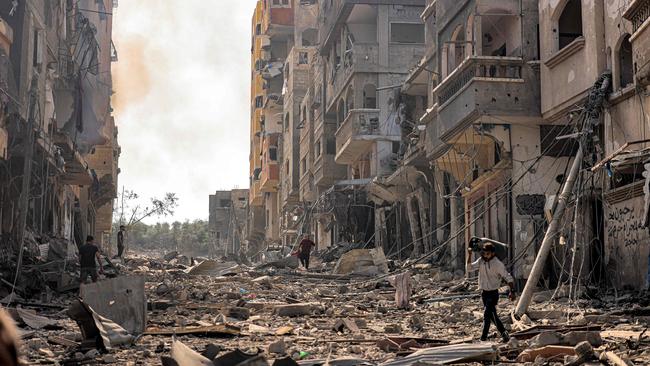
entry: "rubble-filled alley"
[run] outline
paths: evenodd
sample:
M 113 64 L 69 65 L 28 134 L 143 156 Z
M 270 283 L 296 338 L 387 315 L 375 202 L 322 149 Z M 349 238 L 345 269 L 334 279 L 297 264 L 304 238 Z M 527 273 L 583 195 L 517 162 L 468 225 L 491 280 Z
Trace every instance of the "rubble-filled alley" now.
M 309 272 L 297 268 L 297 258 L 254 267 L 229 262 L 195 259 L 172 253 L 165 256 L 132 256 L 124 264 L 114 263 L 120 276 L 84 286 L 80 296 L 104 317 L 80 308 L 75 296 L 55 297 L 47 305 L 20 300 L 12 313 L 21 325 L 22 353 L 26 364 L 118 364 L 122 365 L 155 364 L 188 366 L 199 365 L 394 365 L 531 363 L 540 364 L 597 364 L 599 359 L 610 365 L 641 365 L 650 363 L 650 335 L 646 332 L 650 315 L 650 300 L 635 293 L 607 291 L 588 287 L 564 288 L 536 293 L 527 315 L 518 320 L 509 317 L 514 305 L 504 298 L 500 313 L 511 333 L 511 340 L 504 344 L 494 335 L 486 342 L 477 341 L 483 313 L 477 294 L 475 279 L 444 271 L 432 265 L 384 261 L 346 267 L 340 261 L 324 263 L 317 259 Z M 408 281 L 395 283 L 395 274 L 406 274 Z M 362 271 L 368 275 L 336 274 L 347 270 Z M 359 249 L 348 252 L 357 257 L 364 254 Z M 407 295 L 407 302 L 395 302 Z M 382 274 L 387 269 L 394 270 L 391 274 Z
M 0 0 L 0 364 L 217 366 L 274 365 L 390 366 L 459 364 L 602 365 L 650 365 L 650 137 L 650 0 L 248 0 L 224 1 L 94 0 Z

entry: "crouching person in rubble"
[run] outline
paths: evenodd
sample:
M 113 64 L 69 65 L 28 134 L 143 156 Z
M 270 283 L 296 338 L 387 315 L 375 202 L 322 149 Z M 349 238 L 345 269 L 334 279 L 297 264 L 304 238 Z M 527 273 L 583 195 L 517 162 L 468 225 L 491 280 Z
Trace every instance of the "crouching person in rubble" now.
M 489 329 L 492 323 L 494 323 L 501 335 L 504 342 L 509 342 L 509 335 L 498 316 L 496 308 L 499 298 L 499 289 L 504 279 L 508 284 L 510 288 L 509 297 L 513 302 L 515 298 L 514 291 L 514 282 L 513 278 L 507 271 L 504 264 L 496 257 L 495 245 L 486 242 L 480 252 L 481 257 L 473 262 L 471 261 L 472 255 L 472 248 L 467 249 L 469 252 L 467 257 L 468 271 L 479 271 L 478 280 L 479 288 L 481 292 L 482 301 L 484 305 L 484 319 L 481 337 L 481 341 L 487 340 Z

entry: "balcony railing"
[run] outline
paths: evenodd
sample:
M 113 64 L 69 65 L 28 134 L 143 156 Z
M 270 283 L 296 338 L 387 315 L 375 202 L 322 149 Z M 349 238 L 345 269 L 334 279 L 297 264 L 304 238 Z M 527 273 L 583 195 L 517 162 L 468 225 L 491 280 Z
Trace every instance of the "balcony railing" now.
M 632 22 L 633 29 L 633 33 L 637 32 L 648 18 L 650 18 L 650 0 L 638 0 L 633 2 L 625 12 L 623 16 Z
M 387 138 L 387 136 L 382 136 L 379 120 L 379 109 L 354 109 L 349 112 L 346 118 L 336 132 L 336 162 L 342 164 L 350 163 L 366 150 L 374 141 L 383 138 Z
M 522 58 L 512 57 L 473 56 L 467 59 L 442 82 L 434 91 L 438 97 L 438 104 L 442 106 L 461 90 L 474 78 L 493 79 L 508 79 L 515 80 L 522 79 L 522 70 L 523 62 Z

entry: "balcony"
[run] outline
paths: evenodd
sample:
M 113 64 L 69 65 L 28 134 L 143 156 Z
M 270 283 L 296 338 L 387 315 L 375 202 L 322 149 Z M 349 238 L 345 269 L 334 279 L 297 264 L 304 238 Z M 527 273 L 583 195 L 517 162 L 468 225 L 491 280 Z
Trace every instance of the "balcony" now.
M 467 59 L 435 88 L 433 93 L 437 95 L 438 111 L 438 129 L 437 133 L 441 140 L 447 141 L 482 116 L 491 116 L 507 122 L 515 116 L 519 122 L 526 117 L 538 118 L 540 114 L 539 107 L 539 83 L 537 77 L 530 68 L 526 68 L 523 59 L 516 57 L 473 56 Z
M 349 112 L 346 118 L 336 132 L 336 151 L 335 162 L 339 164 L 350 164 L 359 158 L 363 153 L 367 152 L 374 143 L 379 140 L 399 141 L 400 136 L 390 136 L 382 135 L 379 119 L 380 110 L 376 109 L 354 109 Z
M 630 38 L 633 51 L 633 61 L 635 65 L 647 65 L 650 61 L 650 53 L 641 51 L 649 49 L 650 45 L 650 0 L 634 0 L 622 16 L 632 22 L 633 28 L 633 33 Z M 646 67 L 639 67 L 635 74 L 635 78 L 637 85 L 641 86 L 650 85 L 650 70 Z
M 343 88 L 347 85 L 350 78 L 354 73 L 371 73 L 379 71 L 379 45 L 376 43 L 357 43 L 349 50 L 347 50 L 338 67 L 332 69 L 331 79 L 333 83 L 328 83 L 327 87 L 328 105 L 332 104 L 332 101 L 336 99 Z
M 337 181 L 342 180 L 346 178 L 347 170 L 345 166 L 336 163 L 334 155 L 326 154 L 323 153 L 315 159 L 313 168 L 314 172 L 314 186 L 319 187 L 329 187 Z
M 260 188 L 261 192 L 277 192 L 278 185 L 279 179 L 279 167 L 277 162 L 272 162 L 268 161 L 270 162 L 265 162 L 261 172 L 260 179 Z
M 249 200 L 250 206 L 263 206 L 264 201 L 263 199 L 263 195 L 261 189 L 261 185 L 260 180 L 253 180 L 251 183 L 249 195 Z

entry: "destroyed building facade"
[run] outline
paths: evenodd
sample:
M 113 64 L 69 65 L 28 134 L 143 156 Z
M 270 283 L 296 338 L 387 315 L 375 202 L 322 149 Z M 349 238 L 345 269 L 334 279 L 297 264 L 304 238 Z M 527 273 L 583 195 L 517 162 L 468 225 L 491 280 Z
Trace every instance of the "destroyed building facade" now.
M 0 212 L 3 242 L 3 262 L 23 248 L 33 256 L 39 247 L 54 241 L 82 245 L 87 235 L 95 235 L 97 244 L 109 251 L 113 204 L 116 192 L 120 150 L 110 102 L 112 91 L 111 64 L 118 57 L 112 41 L 112 10 L 117 4 L 112 0 L 67 2 L 59 1 L 27 1 L 0 3 L 0 79 L 1 163 L 4 167 L 0 176 L 1 201 Z
M 646 135 L 648 95 L 648 1 L 624 1 L 615 6 L 606 1 L 454 0 L 381 2 L 340 0 L 336 1 L 259 1 L 258 8 L 278 8 L 295 17 L 265 36 L 280 41 L 265 43 L 278 57 L 253 59 L 260 70 L 273 70 L 280 92 L 270 105 L 264 98 L 258 105 L 273 112 L 263 117 L 258 136 L 275 149 L 274 158 L 263 146 L 260 154 L 251 149 L 251 157 L 260 156 L 260 174 L 278 166 L 277 180 L 267 180 L 272 200 L 258 200 L 265 213 L 265 234 L 255 237 L 261 248 L 279 244 L 291 249 L 302 232 L 312 234 L 319 248 L 350 242 L 383 248 L 387 256 L 404 259 L 425 257 L 444 263 L 450 270 L 464 270 L 466 246 L 472 237 L 487 237 L 507 244 L 505 258 L 520 284 L 528 278 L 570 165 L 577 151 L 581 117 L 592 108 L 587 97 L 594 83 L 609 70 L 613 74 L 601 120 L 594 131 L 579 188 L 574 189 L 553 253 L 560 263 L 550 263 L 543 279 L 549 283 L 560 283 L 569 266 L 591 268 L 577 276 L 586 281 L 601 282 L 606 272 L 617 271 L 608 285 L 646 287 L 648 268 L 648 199 Z M 564 264 L 562 260 L 574 252 L 579 253 Z
M 234 189 L 229 191 L 218 191 L 214 194 L 209 196 L 209 233 L 213 245 L 211 255 L 220 256 L 238 255 L 242 247 L 244 241 L 246 230 L 246 222 L 249 205 L 248 201 L 250 192 L 246 189 Z

